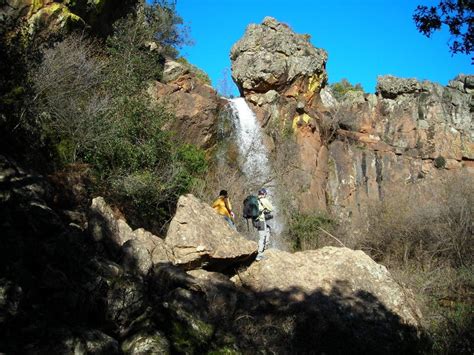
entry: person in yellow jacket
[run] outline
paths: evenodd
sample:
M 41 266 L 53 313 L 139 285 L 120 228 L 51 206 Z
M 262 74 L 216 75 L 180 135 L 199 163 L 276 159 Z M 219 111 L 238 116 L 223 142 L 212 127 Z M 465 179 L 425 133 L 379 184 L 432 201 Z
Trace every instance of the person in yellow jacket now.
M 228 192 L 225 190 L 221 190 L 219 194 L 219 197 L 213 202 L 212 207 L 218 214 L 222 215 L 227 222 L 228 222 L 229 226 L 235 230 L 236 230 L 235 221 L 235 216 L 233 212 L 232 211 L 231 204 L 228 196 Z

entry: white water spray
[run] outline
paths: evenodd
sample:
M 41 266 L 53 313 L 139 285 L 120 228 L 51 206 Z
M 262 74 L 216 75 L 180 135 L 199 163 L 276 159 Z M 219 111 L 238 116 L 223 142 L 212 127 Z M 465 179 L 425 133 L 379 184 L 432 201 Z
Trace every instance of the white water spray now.
M 267 188 L 269 197 L 275 208 L 274 218 L 269 223 L 273 230 L 271 241 L 271 246 L 280 249 L 284 249 L 284 244 L 280 239 L 280 235 L 282 231 L 283 227 L 278 211 L 277 200 L 275 197 L 275 182 L 271 175 L 271 169 L 267 149 L 264 144 L 263 139 L 263 134 L 259 123 L 255 115 L 248 105 L 244 98 L 234 98 L 229 101 L 236 130 L 236 137 L 241 159 L 240 164 L 243 172 L 249 182 L 252 181 L 251 186 L 255 186 L 257 189 L 263 187 Z

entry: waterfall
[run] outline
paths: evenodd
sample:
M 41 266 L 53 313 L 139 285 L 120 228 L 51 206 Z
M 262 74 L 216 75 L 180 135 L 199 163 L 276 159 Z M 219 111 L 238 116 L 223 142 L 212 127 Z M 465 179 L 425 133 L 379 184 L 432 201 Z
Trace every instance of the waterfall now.
M 235 129 L 237 144 L 239 148 L 240 158 L 240 166 L 248 182 L 248 185 L 257 190 L 264 187 L 268 190 L 268 196 L 275 209 L 274 218 L 267 223 L 273 228 L 271 242 L 271 246 L 280 249 L 284 249 L 284 244 L 280 237 L 283 227 L 282 219 L 278 212 L 278 200 L 276 197 L 276 183 L 271 173 L 272 172 L 267 150 L 263 140 L 263 133 L 259 123 L 254 113 L 248 105 L 244 98 L 236 98 L 228 100 L 232 111 L 232 117 Z M 252 191 L 254 195 L 258 191 Z

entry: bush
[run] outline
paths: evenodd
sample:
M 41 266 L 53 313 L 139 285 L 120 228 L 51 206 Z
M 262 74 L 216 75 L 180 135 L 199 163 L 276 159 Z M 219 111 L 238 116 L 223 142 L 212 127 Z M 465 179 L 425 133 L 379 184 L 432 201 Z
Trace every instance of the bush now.
M 340 82 L 332 84 L 330 86 L 334 95 L 337 100 L 341 100 L 347 93 L 359 91 L 360 92 L 364 92 L 362 87 L 361 84 L 352 85 L 347 79 L 342 79 Z
M 327 245 L 332 245 L 333 240 L 329 238 L 328 233 L 330 233 L 334 230 L 335 222 L 330 218 L 322 214 L 318 214 L 314 215 L 298 213 L 293 213 L 290 218 L 290 221 L 288 229 L 288 234 L 290 243 L 294 251 L 317 249 Z
M 472 353 L 474 345 L 474 325 L 472 319 L 474 309 L 473 300 L 471 296 L 474 285 L 474 262 L 473 221 L 474 191 L 470 176 L 460 174 L 437 186 L 433 183 L 428 186 L 409 185 L 397 193 L 387 197 L 381 202 L 373 205 L 369 211 L 370 221 L 368 232 L 354 247 L 362 249 L 378 261 L 390 267 L 391 272 L 414 291 L 424 315 L 424 325 L 430 335 L 433 353 L 448 354 Z
M 472 242 L 472 232 L 474 197 L 474 189 L 468 176 L 460 175 L 440 185 L 430 186 L 407 185 L 404 190 L 386 197 L 382 202 L 372 205 L 369 211 L 369 231 L 359 246 L 368 252 L 377 260 L 395 266 L 403 265 L 413 261 L 422 264 L 448 264 L 454 267 L 466 266 L 472 264 L 474 253 L 474 246 Z
M 165 55 L 173 54 L 173 48 L 181 41 L 177 27 L 180 21 L 166 0 L 147 5 L 114 24 L 114 34 L 107 39 L 105 46 L 78 35 L 69 36 L 62 42 L 44 51 L 44 60 L 32 76 L 36 91 L 35 103 L 43 134 L 52 145 L 59 166 L 77 162 L 90 164 L 97 181 L 96 193 L 101 193 L 120 206 L 127 216 L 130 224 L 135 227 L 141 226 L 157 232 L 172 215 L 178 195 L 189 191 L 200 182 L 200 178 L 207 168 L 204 152 L 193 146 L 173 143 L 173 134 L 164 130 L 164 124 L 175 117 L 163 107 L 151 101 L 146 91 L 150 81 L 160 79 Z M 151 42 L 157 44 L 159 49 L 151 51 L 147 45 Z
M 100 142 L 113 133 L 105 117 L 110 107 L 111 96 L 101 90 L 102 83 L 105 78 L 104 74 L 105 62 L 100 60 L 100 49 L 97 44 L 78 35 L 72 35 L 53 47 L 44 51 L 42 64 L 31 74 L 32 80 L 36 94 L 35 107 L 43 133 L 53 144 L 57 151 L 60 165 L 74 163 L 88 151 L 93 151 Z
M 434 159 L 434 166 L 438 169 L 443 169 L 446 165 L 446 159 L 444 157 L 440 156 L 438 156 L 438 157 Z

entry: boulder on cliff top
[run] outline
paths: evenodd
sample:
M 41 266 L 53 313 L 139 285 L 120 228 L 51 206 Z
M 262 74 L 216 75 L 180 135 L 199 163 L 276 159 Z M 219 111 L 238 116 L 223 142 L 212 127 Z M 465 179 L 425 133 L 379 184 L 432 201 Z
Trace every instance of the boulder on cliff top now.
M 228 223 L 207 204 L 200 201 L 193 195 L 189 194 L 180 197 L 178 201 L 176 214 L 170 224 L 165 242 L 172 249 L 174 257 L 174 263 L 180 265 L 186 265 L 191 267 L 201 265 L 205 263 L 218 263 L 222 261 L 232 262 L 232 260 L 236 260 L 245 259 L 257 251 L 257 244 L 244 238 L 241 234 L 229 227 Z
M 390 75 L 385 75 L 383 76 L 378 76 L 377 81 L 376 89 L 377 93 L 381 94 L 385 98 L 389 98 L 393 99 L 402 94 L 408 94 L 417 92 L 421 91 L 422 87 L 420 83 L 417 79 L 411 78 L 400 78 Z
M 320 81 L 326 81 L 327 75 L 325 69 L 325 64 L 327 60 L 327 54 L 323 49 L 319 49 L 312 46 L 307 35 L 296 34 L 286 25 L 270 17 L 266 17 L 261 25 L 252 24 L 247 27 L 244 37 L 234 44 L 231 50 L 232 70 L 232 75 L 241 92 L 265 92 L 273 89 L 278 91 L 290 85 L 297 77 L 318 77 Z
M 246 270 L 233 277 L 233 281 L 245 287 L 261 293 L 271 292 L 275 290 L 292 293 L 292 297 L 295 302 L 301 302 L 311 298 L 316 293 L 327 296 L 337 293 L 341 297 L 341 301 L 348 306 L 357 307 L 358 299 L 364 295 L 374 300 L 370 303 L 378 303 L 385 308 L 386 312 L 396 314 L 404 324 L 419 326 L 419 321 L 421 314 L 417 307 L 413 296 L 396 282 L 385 267 L 375 262 L 362 251 L 355 251 L 347 248 L 325 247 L 321 249 L 299 252 L 293 254 L 276 250 L 267 251 L 264 259 L 258 263 L 254 263 Z

